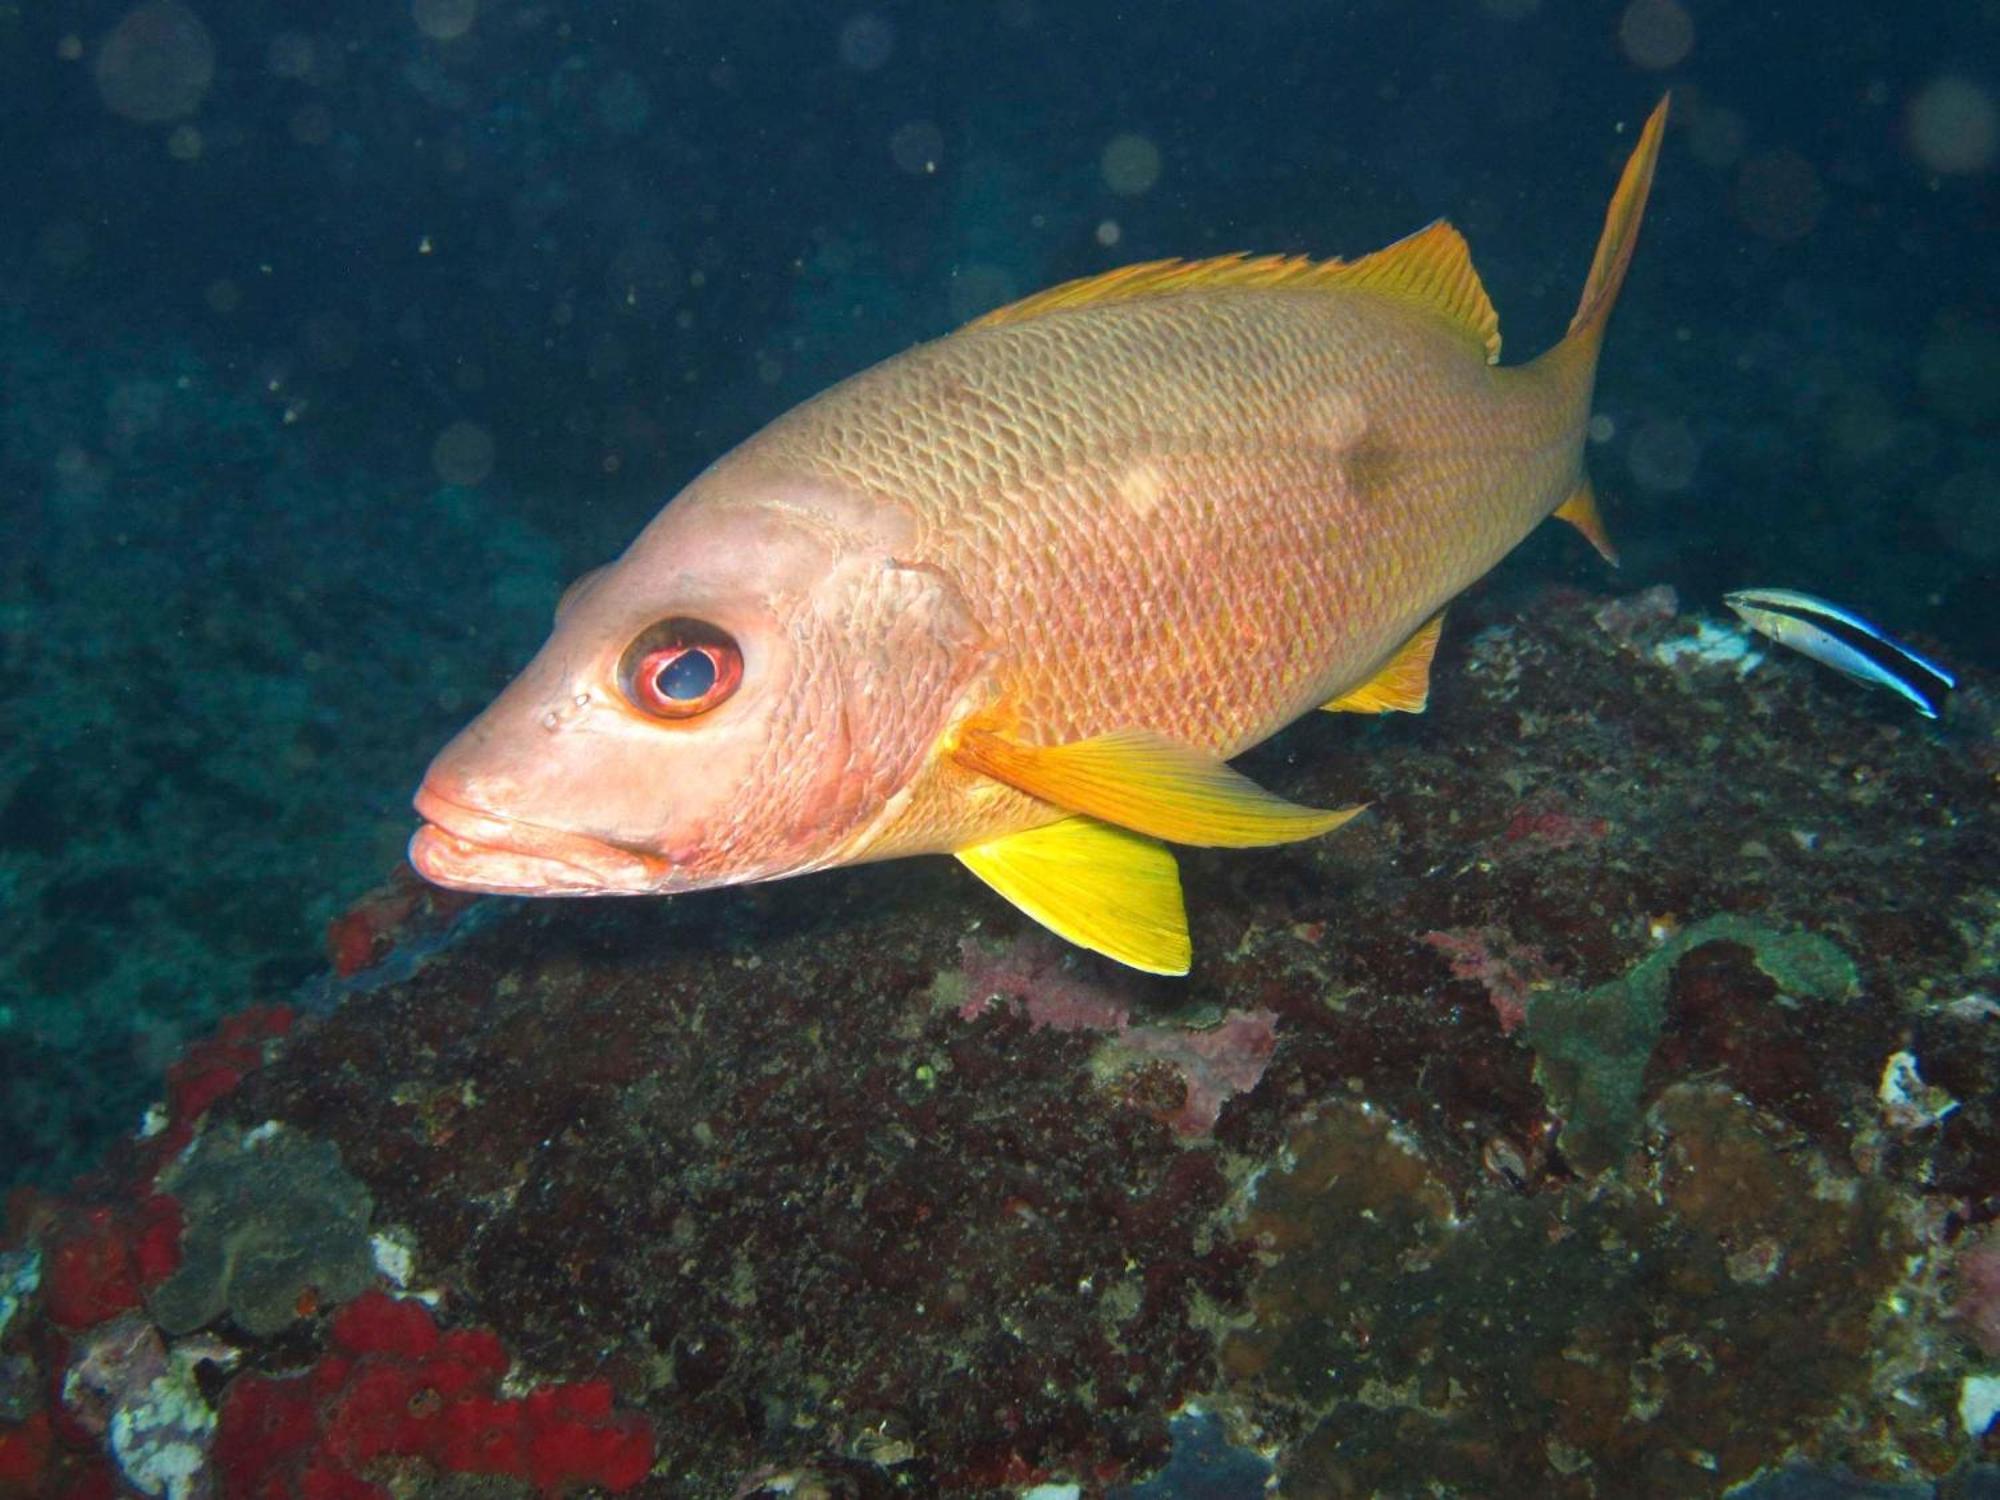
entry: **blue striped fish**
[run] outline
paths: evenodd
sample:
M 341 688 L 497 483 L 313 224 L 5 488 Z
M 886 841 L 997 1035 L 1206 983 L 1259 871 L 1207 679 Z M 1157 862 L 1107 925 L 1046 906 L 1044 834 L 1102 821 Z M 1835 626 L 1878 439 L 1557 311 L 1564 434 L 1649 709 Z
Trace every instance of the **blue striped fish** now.
M 1953 673 L 1848 609 L 1804 593 L 1782 589 L 1745 589 L 1726 594 L 1724 602 L 1754 631 L 1869 686 L 1885 688 L 1901 696 L 1927 718 L 1937 719 L 1944 696 L 1957 687 Z

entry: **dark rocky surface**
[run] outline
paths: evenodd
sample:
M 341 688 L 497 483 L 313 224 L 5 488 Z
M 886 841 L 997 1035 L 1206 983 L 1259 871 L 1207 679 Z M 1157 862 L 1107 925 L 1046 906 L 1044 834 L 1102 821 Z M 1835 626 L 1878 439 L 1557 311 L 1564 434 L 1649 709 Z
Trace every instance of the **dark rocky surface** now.
M 766 888 L 651 902 L 460 906 L 400 885 L 335 930 L 347 980 L 320 983 L 326 1004 L 229 1073 L 233 1089 L 167 1134 L 266 1126 L 329 1146 L 372 1201 L 383 1266 L 437 1297 L 438 1323 L 497 1333 L 524 1384 L 614 1392 L 623 1440 L 649 1421 L 656 1460 L 634 1494 L 996 1495 L 1048 1480 L 1099 1493 L 1167 1463 L 1174 1411 L 1194 1399 L 1243 1446 L 1271 1452 L 1284 1495 L 1705 1495 L 1786 1467 L 1888 1485 L 1960 1484 L 1996 1447 L 1960 1409 L 1995 1364 L 1987 1224 L 2000 1214 L 2000 1011 L 1993 728 L 1976 683 L 1935 727 L 1794 657 L 1742 667 L 1745 642 L 1710 629 L 1706 660 L 1673 652 L 1697 627 L 1662 597 L 1554 595 L 1523 609 L 1475 598 L 1453 620 L 1422 718 L 1312 718 L 1243 763 L 1259 780 L 1303 801 L 1372 801 L 1372 814 L 1320 844 L 1184 858 L 1197 955 L 1188 981 L 1147 980 L 1063 951 L 940 861 L 859 869 Z M 148 1198 L 164 1146 L 138 1142 L 67 1199 L 16 1203 L 13 1263 L 41 1269 L 0 1349 L 48 1378 L 70 1357 L 48 1310 L 64 1245 L 107 1243 Z M 198 1388 L 226 1412 L 230 1380 L 326 1366 L 326 1310 L 303 1301 L 291 1328 L 264 1337 L 222 1320 Z M 354 1471 L 401 1494 L 449 1492 L 432 1446 L 409 1441 Z M 1170 1054 L 1136 1044 L 1158 1027 L 1244 1040 L 1247 1072 L 1220 1041 Z M 1226 1095 L 1207 1135 L 1184 1112 L 1194 1081 Z M 58 1416 L 44 1476 L 77 1468 Z M 172 1270 L 133 1262 L 138 1297 Z M 254 1492 L 212 1465 L 221 1494 Z

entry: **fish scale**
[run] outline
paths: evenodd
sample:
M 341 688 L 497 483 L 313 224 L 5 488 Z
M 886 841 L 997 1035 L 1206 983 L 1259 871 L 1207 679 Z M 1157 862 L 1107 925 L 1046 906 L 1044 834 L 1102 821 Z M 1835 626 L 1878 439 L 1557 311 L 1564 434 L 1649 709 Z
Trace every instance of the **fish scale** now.
M 1439 605 L 1485 571 L 1574 488 L 1571 433 L 1546 420 L 1531 427 L 1551 455 L 1508 451 L 1524 408 L 1565 394 L 1537 374 L 1488 367 L 1458 330 L 1383 297 L 1247 290 L 1188 297 L 1168 307 L 1121 303 L 1049 315 L 1049 322 L 976 329 L 865 373 L 781 419 L 737 453 L 744 466 L 814 474 L 910 511 L 918 526 L 914 556 L 948 571 L 999 645 L 1000 676 L 1022 695 L 1020 721 L 1027 734 L 1054 743 L 1140 722 L 1227 757 L 1266 737 L 1308 707 L 1359 681 Z M 1349 464 L 1357 431 L 1395 451 L 1402 484 L 1357 485 Z M 1142 510 L 1125 491 L 1140 469 L 1159 475 L 1155 502 Z M 1451 434 L 1449 446 L 1424 449 L 1424 432 Z M 1132 649 L 1087 650 L 1106 635 Z M 1132 614 L 1139 600 L 1153 601 L 1150 620 Z

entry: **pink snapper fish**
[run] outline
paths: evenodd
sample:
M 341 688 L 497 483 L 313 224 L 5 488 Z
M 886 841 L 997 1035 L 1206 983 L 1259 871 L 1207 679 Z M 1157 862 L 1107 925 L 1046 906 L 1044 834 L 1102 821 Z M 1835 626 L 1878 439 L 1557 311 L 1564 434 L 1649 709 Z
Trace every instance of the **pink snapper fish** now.
M 440 885 L 519 895 L 657 894 L 787 877 L 863 861 L 950 853 L 1007 900 L 1070 941 L 1155 973 L 1185 973 L 1191 952 L 1173 844 L 1247 846 L 1313 837 L 1360 810 L 1303 808 L 1261 789 L 1225 764 L 1312 709 L 1420 711 L 1444 607 L 1553 512 L 1609 552 L 1582 460 L 1600 340 L 1630 259 L 1663 133 L 1664 99 L 1638 135 L 1566 337 L 1531 363 L 1501 367 L 1498 322 L 1460 235 L 1444 221 L 1353 262 L 1272 256 L 1144 263 L 1049 289 L 855 375 L 783 415 L 697 476 L 615 561 L 571 586 L 540 654 L 433 762 L 418 794 L 411 863 Z

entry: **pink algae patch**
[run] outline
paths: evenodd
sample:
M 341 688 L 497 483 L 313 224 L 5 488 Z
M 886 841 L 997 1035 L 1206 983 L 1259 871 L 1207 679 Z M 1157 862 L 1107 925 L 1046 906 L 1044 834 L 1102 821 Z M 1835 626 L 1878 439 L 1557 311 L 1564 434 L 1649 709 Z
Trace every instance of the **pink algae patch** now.
M 1202 1136 L 1212 1131 L 1225 1101 L 1256 1086 L 1276 1049 L 1276 1013 L 1260 1010 L 1230 1013 L 1218 1026 L 1199 1030 L 1153 1026 L 1128 1027 L 1118 1034 L 1116 1049 L 1173 1065 L 1187 1081 L 1186 1099 L 1169 1123 L 1182 1136 Z
M 1453 978 L 1476 981 L 1486 990 L 1504 1034 L 1511 1034 L 1526 1018 L 1528 1004 L 1534 991 L 1559 977 L 1539 948 L 1517 942 L 1506 934 L 1470 929 L 1427 931 L 1419 939 L 1449 957 Z
M 1034 1027 L 1063 1031 L 1086 1030 L 1120 1031 L 1127 1025 L 1130 1003 L 1119 982 L 1100 980 L 1079 964 L 1077 950 L 1066 948 L 1042 933 L 1030 933 L 995 951 L 969 938 L 960 944 L 968 995 L 957 1014 L 968 1022 L 986 1011 L 997 997 L 1021 1001 Z
M 1020 1002 L 1034 1028 L 1111 1033 L 1098 1055 L 1099 1064 L 1162 1062 L 1178 1072 L 1186 1085 L 1184 1101 L 1166 1120 L 1179 1135 L 1196 1138 L 1210 1133 L 1226 1100 L 1257 1086 L 1277 1047 L 1276 1014 L 1267 1010 L 1228 1013 L 1219 1024 L 1201 1029 L 1149 1024 L 1132 1025 L 1128 983 L 1120 973 L 1101 979 L 1091 971 L 1097 966 L 1044 934 L 1031 933 L 995 952 L 968 938 L 962 947 L 969 996 L 957 1009 L 962 1020 L 973 1020 L 1000 998 Z
M 1974 1343 L 1988 1356 L 2000 1356 L 2000 1225 L 1992 1225 L 1979 1238 L 1969 1242 L 1959 1251 L 1954 1268 L 1958 1296 L 1955 1311 Z
M 1610 822 L 1603 817 L 1580 815 L 1556 804 L 1545 802 L 1524 807 L 1515 812 L 1502 834 L 1507 845 L 1525 846 L 1532 851 L 1553 851 L 1601 842 L 1610 832 Z

